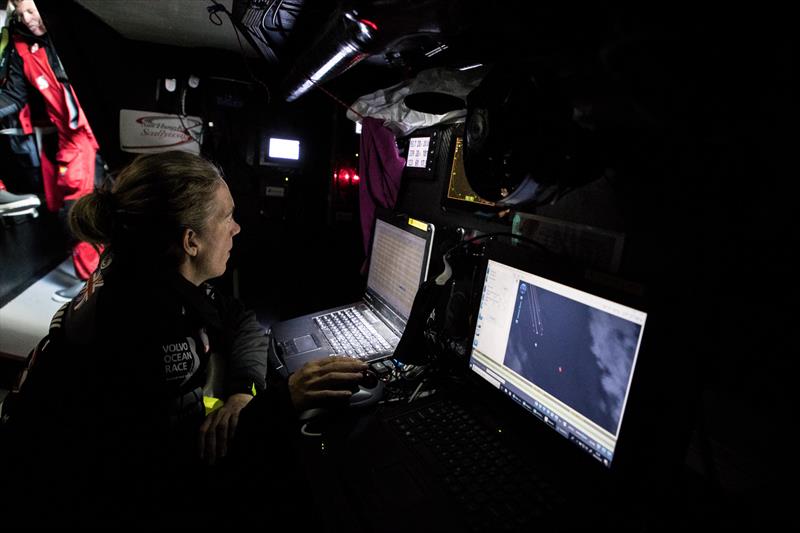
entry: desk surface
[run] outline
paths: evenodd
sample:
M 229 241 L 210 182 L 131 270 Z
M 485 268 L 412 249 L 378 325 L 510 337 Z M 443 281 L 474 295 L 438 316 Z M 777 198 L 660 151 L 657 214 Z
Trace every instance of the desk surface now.
M 410 408 L 398 402 L 361 411 L 342 411 L 305 428 L 307 433 L 322 433 L 315 437 L 300 437 L 298 445 L 310 492 L 308 496 L 322 521 L 325 532 L 372 532 L 447 531 L 456 528 L 468 532 L 474 524 L 464 520 L 466 514 L 440 480 L 426 472 L 430 467 L 420 461 L 420 456 L 407 447 L 387 428 L 392 417 Z M 570 502 L 575 501 L 576 495 L 582 496 L 572 509 L 582 511 L 571 516 L 563 515 L 543 517 L 545 528 L 575 527 L 576 520 L 584 520 L 587 527 L 605 522 L 611 527 L 627 524 L 632 527 L 643 519 L 640 515 L 641 505 L 626 506 L 626 510 L 612 509 L 609 502 L 614 497 L 607 492 L 596 498 L 584 496 L 599 488 L 593 486 L 571 491 Z M 514 516 L 497 518 L 497 531 L 515 531 Z M 525 496 L 534 502 L 540 497 L 532 487 Z M 542 477 L 549 479 L 558 472 L 542 470 Z M 435 394 L 419 403 L 437 401 Z M 542 453 L 546 453 L 547 447 L 541 447 Z M 478 529 L 485 531 L 487 526 L 483 525 Z M 564 446 L 573 446 L 565 441 Z

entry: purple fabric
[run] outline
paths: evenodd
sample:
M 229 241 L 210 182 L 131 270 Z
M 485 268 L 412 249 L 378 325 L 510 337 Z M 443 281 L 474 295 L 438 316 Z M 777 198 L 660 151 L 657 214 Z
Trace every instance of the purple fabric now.
M 401 177 L 406 161 L 399 155 L 394 134 L 387 128 L 383 126 L 383 120 L 365 117 L 362 122 L 359 162 L 359 173 L 362 180 L 359 193 L 362 234 L 365 253 L 369 257 L 370 248 L 377 206 L 388 209 L 395 207 L 400 186 Z

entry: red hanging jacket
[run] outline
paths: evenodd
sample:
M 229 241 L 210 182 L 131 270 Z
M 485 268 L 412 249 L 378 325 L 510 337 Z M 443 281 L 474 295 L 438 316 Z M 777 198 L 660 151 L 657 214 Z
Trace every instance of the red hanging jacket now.
M 49 62 L 46 47 L 36 42 L 29 42 L 15 35 L 13 41 L 16 50 L 22 60 L 24 74 L 28 81 L 43 97 L 48 118 L 56 129 L 58 134 L 57 175 L 53 177 L 43 176 L 45 183 L 45 192 L 49 209 L 55 211 L 60 207 L 64 200 L 74 200 L 91 192 L 93 188 L 95 158 L 98 145 L 87 119 L 71 86 L 65 85 L 59 80 Z M 27 133 L 33 133 L 29 112 L 24 109 L 19 115 L 23 130 Z M 71 115 L 66 90 L 69 90 L 77 112 L 77 126 L 73 128 L 70 122 Z

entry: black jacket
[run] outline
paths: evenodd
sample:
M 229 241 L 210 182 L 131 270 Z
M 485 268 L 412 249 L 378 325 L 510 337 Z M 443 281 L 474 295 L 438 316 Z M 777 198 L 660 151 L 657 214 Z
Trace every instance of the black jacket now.
M 0 523 L 45 524 L 54 516 L 71 518 L 78 525 L 103 522 L 135 510 L 143 516 L 158 516 L 164 501 L 195 518 L 203 504 L 197 495 L 206 490 L 223 493 L 197 458 L 197 431 L 205 415 L 199 392 L 205 381 L 210 352 L 219 353 L 226 362 L 225 395 L 255 390 L 258 394 L 242 412 L 232 452 L 242 448 L 231 483 L 239 487 L 254 468 L 267 465 L 267 448 L 284 449 L 283 438 L 296 433 L 295 419 L 285 382 L 265 387 L 267 340 L 253 313 L 245 312 L 242 305 L 207 286 L 196 287 L 175 273 L 145 273 L 140 266 L 117 263 L 108 253 L 79 296 L 61 308 L 53 317 L 48 344 L 32 367 L 0 440 L 0 475 L 7 479 L 0 508 L 10 505 Z
M 0 118 L 17 113 L 29 102 L 34 107 L 32 111 L 34 116 L 45 116 L 44 106 L 38 93 L 29 83 L 24 74 L 22 59 L 15 49 L 13 40 L 9 35 L 9 41 L 0 59 Z M 23 26 L 15 24 L 12 28 L 11 34 L 21 36 L 26 42 L 37 43 L 46 50 L 49 63 L 59 81 L 68 88 L 69 80 L 48 34 L 41 36 L 34 36 Z M 31 94 L 36 95 L 32 100 Z
M 76 298 L 62 307 L 54 316 L 51 325 L 51 337 L 61 337 L 70 351 L 86 354 L 76 364 L 83 368 L 82 376 L 74 377 L 91 390 L 98 387 L 117 400 L 135 416 L 143 407 L 163 423 L 172 427 L 188 423 L 186 418 L 199 413 L 202 420 L 202 389 L 206 383 L 210 354 L 214 351 L 224 362 L 224 397 L 237 393 L 253 394 L 264 389 L 267 365 L 267 342 L 264 331 L 252 312 L 246 312 L 240 303 L 215 290 L 209 283 L 197 287 L 175 272 L 146 273 L 141 265 L 118 263 L 111 254 L 105 254 L 99 267 Z

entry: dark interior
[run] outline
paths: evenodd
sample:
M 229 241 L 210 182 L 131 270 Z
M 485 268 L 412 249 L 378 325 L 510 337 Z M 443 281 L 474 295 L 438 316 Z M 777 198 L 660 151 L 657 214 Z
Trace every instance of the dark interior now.
M 794 53 L 787 15 L 756 8 L 555 6 L 451 0 L 360 2 L 276 2 L 233 0 L 230 19 L 223 11 L 208 12 L 232 32 L 234 20 L 248 54 L 214 48 L 171 46 L 127 39 L 77 1 L 37 2 L 113 174 L 135 157 L 119 148 L 119 109 L 139 109 L 198 116 L 208 123 L 201 153 L 221 165 L 236 204 L 236 219 L 242 227 L 221 285 L 235 292 L 265 325 L 358 299 L 365 286 L 357 185 L 331 179 L 341 167 L 358 169 L 359 138 L 344 108 L 362 95 L 408 80 L 426 68 L 488 65 L 506 87 L 537 77 L 541 108 L 513 110 L 507 128 L 531 143 L 527 165 L 545 173 L 563 162 L 549 159 L 561 149 L 589 161 L 599 172 L 570 171 L 571 185 L 543 204 L 511 206 L 512 210 L 624 233 L 625 247 L 615 277 L 646 288 L 658 324 L 649 390 L 638 391 L 662 409 L 643 438 L 661 439 L 676 459 L 650 477 L 653 497 L 665 499 L 642 529 L 761 527 L 781 519 L 790 495 L 782 480 L 791 458 L 789 308 L 793 178 L 789 165 Z M 38 219 L 0 230 L 0 302 L 4 305 L 68 255 L 54 215 L 43 212 Z M 429 178 L 404 179 L 395 211 L 434 223 L 449 238 L 430 265 L 435 276 L 442 269 L 441 252 L 454 242 L 456 227 L 472 232 L 510 232 L 510 216 L 443 208 L 442 188 L 449 169 L 441 167 Z M 266 131 L 302 139 L 303 165 L 290 169 L 259 164 L 260 140 Z M 297 88 L 347 39 L 354 39 L 363 57 L 335 68 L 303 93 Z M 587 142 L 559 131 L 555 110 L 565 101 L 590 114 Z M 343 13 L 353 11 L 376 26 L 367 37 L 352 36 Z M 408 105 L 438 111 L 457 107 L 460 101 L 434 96 L 410 101 Z M 174 93 L 154 90 L 166 78 L 176 78 L 180 89 Z M 543 108 L 552 129 L 532 132 Z M 253 12 L 268 26 L 252 29 Z M 187 88 L 190 74 L 201 79 L 198 88 Z M 197 2 L 191 8 L 205 10 L 215 2 Z M 283 196 L 266 195 L 270 187 L 282 188 Z M 670 487 L 657 487 L 658 480 L 670 478 Z M 12 168 L 1 177 L 14 184 Z M 16 368 L 3 361 L 7 376 Z

